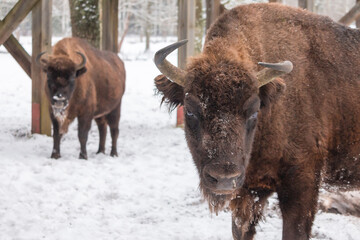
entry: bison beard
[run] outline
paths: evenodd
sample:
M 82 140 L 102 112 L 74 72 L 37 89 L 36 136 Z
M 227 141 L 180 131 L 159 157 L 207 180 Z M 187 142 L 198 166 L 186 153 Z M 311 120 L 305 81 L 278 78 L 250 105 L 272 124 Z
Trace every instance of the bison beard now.
M 203 188 L 201 182 L 199 186 L 199 187 L 201 191 L 203 198 L 207 200 L 209 208 L 210 211 L 216 213 L 217 215 L 219 211 L 223 210 L 228 207 L 231 200 L 237 196 L 232 195 L 218 194 L 213 193 L 212 191 L 206 188 Z
M 179 105 L 184 105 L 186 139 L 200 178 L 200 189 L 212 212 L 217 212 L 229 206 L 232 212 L 232 227 L 234 239 L 253 239 L 268 198 L 272 193 L 277 192 L 283 219 L 283 240 L 309 239 L 316 210 L 320 184 L 325 184 L 348 190 L 360 188 L 360 161 L 353 161 L 360 154 L 360 104 L 357 100 L 360 89 L 357 67 L 360 63 L 360 31 L 342 26 L 325 17 L 279 4 L 252 4 L 237 7 L 221 15 L 208 31 L 202 53 L 190 59 L 185 70 L 178 69 L 164 59 L 170 52 L 186 43 L 181 41 L 158 51 L 155 55 L 155 64 L 163 75 L 156 77 L 155 82 L 159 94 L 163 95 L 162 101 L 169 104 L 170 110 Z M 275 64 L 263 63 L 267 61 Z

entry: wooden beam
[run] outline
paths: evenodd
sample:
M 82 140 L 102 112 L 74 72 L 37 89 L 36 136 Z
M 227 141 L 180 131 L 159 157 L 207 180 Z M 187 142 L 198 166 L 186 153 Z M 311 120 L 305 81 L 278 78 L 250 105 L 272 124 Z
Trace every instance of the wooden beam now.
M 178 0 L 178 40 L 188 39 L 188 43 L 185 46 L 178 49 L 178 66 L 184 70 L 186 66 L 186 61 L 188 57 L 194 55 L 195 51 L 195 38 L 196 4 L 196 0 Z M 179 107 L 177 110 L 177 120 L 176 127 L 182 127 L 184 123 L 184 117 L 183 108 Z
M 308 10 L 314 12 L 315 6 L 315 0 L 298 0 L 298 6 L 300 7 Z
M 187 19 L 188 21 L 187 14 L 187 10 L 188 2 L 185 0 L 178 0 L 178 40 L 188 39 L 187 38 Z M 186 59 L 187 55 L 186 46 L 178 49 L 178 67 L 184 69 L 186 65 Z
M 10 37 L 12 33 L 18 26 L 31 10 L 34 6 L 39 0 L 19 0 L 6 16 L 0 24 L 0 45 L 4 44 L 5 41 Z
M 23 69 L 27 74 L 31 79 L 31 57 L 21 45 L 16 38 L 12 35 L 11 35 L 4 44 L 4 46 L 13 57 Z
M 354 7 L 338 21 L 343 24 L 348 26 L 353 22 L 358 19 L 359 19 L 360 15 L 360 2 L 358 1 Z
M 221 7 L 220 0 L 206 0 L 206 28 L 207 30 L 210 26 L 221 13 L 220 12 Z
M 269 3 L 274 3 L 279 2 L 277 3 L 282 3 L 282 0 L 269 0 Z
M 187 14 L 188 2 L 185 0 L 178 0 L 178 40 L 188 39 L 187 38 L 187 20 L 188 22 Z M 187 50 L 185 45 L 184 47 L 180 47 L 178 50 L 178 67 L 184 69 L 186 66 Z M 184 116 L 183 107 L 181 106 L 177 108 L 177 113 L 176 126 L 178 127 L 182 127 L 184 123 Z
M 105 50 L 112 51 L 116 53 L 118 52 L 118 0 L 101 0 L 100 3 L 100 49 Z
M 307 9 L 310 11 L 315 12 L 315 0 L 307 0 Z
M 52 0 L 39 0 L 33 9 L 32 14 L 32 62 L 31 66 L 32 86 L 32 132 L 44 134 L 51 136 L 51 123 L 50 119 L 48 101 L 44 91 L 46 80 L 46 74 L 41 71 L 40 67 L 36 64 L 35 60 L 38 54 L 44 51 L 50 52 L 51 48 L 51 22 L 52 4 Z
M 196 1 L 194 0 L 188 0 L 187 15 L 187 39 L 189 40 L 186 46 L 186 58 L 187 58 L 194 55 L 195 51 L 195 42 L 196 22 Z
M 178 66 L 183 69 L 186 67 L 186 59 L 194 54 L 195 48 L 195 30 L 196 16 L 195 12 L 196 8 L 196 0 L 178 0 L 178 40 L 188 39 L 188 43 L 185 46 L 178 49 Z
M 307 0 L 298 0 L 298 5 L 300 8 L 307 9 Z
M 357 18 L 356 23 L 356 27 L 359 28 L 360 28 L 360 18 Z M 360 3 L 360 0 L 355 1 L 358 3 Z

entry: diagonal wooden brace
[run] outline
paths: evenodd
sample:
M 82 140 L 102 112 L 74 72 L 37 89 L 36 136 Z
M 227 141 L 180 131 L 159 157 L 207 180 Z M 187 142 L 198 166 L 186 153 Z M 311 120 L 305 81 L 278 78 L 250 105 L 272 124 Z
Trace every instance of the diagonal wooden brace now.
M 6 16 L 0 24 L 0 45 L 4 44 L 6 40 L 10 37 L 12 33 L 18 26 L 32 9 L 34 6 L 39 0 L 19 0 Z
M 360 15 L 360 2 L 356 2 L 358 3 L 346 14 L 339 20 L 339 22 L 345 25 L 349 26 L 350 24 L 358 19 L 359 19 Z
M 23 69 L 31 79 L 31 57 L 21 45 L 16 38 L 12 35 L 6 40 L 6 41 L 3 45 Z

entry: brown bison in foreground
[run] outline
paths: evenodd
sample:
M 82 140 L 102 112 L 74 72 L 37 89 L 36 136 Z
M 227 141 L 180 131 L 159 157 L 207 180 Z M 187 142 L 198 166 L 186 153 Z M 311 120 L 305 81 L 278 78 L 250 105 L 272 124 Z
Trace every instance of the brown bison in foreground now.
M 63 134 L 67 132 L 69 124 L 77 117 L 78 119 L 78 133 L 81 149 L 79 158 L 83 159 L 87 159 L 86 143 L 91 124 L 92 119 L 95 119 L 99 129 L 100 139 L 98 153 L 104 153 L 107 129 L 107 125 L 109 125 L 111 132 L 112 143 L 111 156 L 117 156 L 117 140 L 119 133 L 119 125 L 121 101 L 125 88 L 125 73 L 124 64 L 116 54 L 111 52 L 97 50 L 85 41 L 77 38 L 65 38 L 57 43 L 53 48 L 52 54 L 46 58 L 41 58 L 43 53 L 37 57 L 37 62 L 41 65 L 43 70 L 47 75 L 47 82 L 45 89 L 50 105 L 50 113 L 53 126 L 53 139 L 54 143 L 51 158 L 60 158 L 60 140 Z
M 186 42 L 179 42 L 158 51 L 155 56 L 155 63 L 163 74 L 155 78 L 156 87 L 170 106 L 184 105 L 186 139 L 198 171 L 200 179 L 200 188 L 212 211 L 216 212 L 228 206 L 232 209 L 233 235 L 234 239 L 253 239 L 256 231 L 255 227 L 261 218 L 269 196 L 273 193 L 277 193 L 283 218 L 283 240 L 310 239 L 312 224 L 315 216 L 320 184 L 331 185 L 344 189 L 358 189 L 360 185 L 360 74 L 358 68 L 360 64 L 360 31 L 337 24 L 327 17 L 319 16 L 306 11 L 277 4 L 251 4 L 237 7 L 220 16 L 208 31 L 203 51 L 199 56 L 192 58 L 185 70 L 178 69 L 165 59 L 168 54 Z

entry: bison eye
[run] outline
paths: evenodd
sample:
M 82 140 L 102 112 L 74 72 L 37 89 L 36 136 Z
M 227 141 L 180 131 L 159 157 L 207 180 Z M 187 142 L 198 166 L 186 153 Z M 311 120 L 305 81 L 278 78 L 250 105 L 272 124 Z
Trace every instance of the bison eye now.
M 255 128 L 257 120 L 258 114 L 258 112 L 253 113 L 247 120 L 246 123 L 246 129 L 248 134 Z
M 186 115 L 189 117 L 195 117 L 195 116 L 192 112 L 188 111 L 186 111 Z
M 197 114 L 188 110 L 186 110 L 185 115 L 185 121 L 186 127 L 190 130 L 188 131 L 187 131 L 192 137 L 199 140 L 200 138 L 200 131 L 199 133 L 200 127 L 200 123 L 199 118 L 201 117 Z
M 259 112 L 256 112 L 252 114 L 249 118 L 249 120 L 257 119 L 258 113 Z

